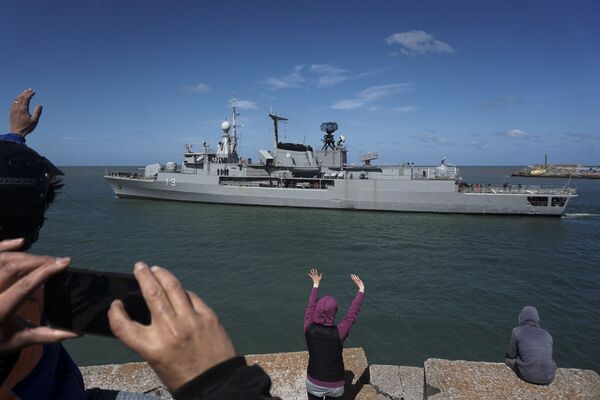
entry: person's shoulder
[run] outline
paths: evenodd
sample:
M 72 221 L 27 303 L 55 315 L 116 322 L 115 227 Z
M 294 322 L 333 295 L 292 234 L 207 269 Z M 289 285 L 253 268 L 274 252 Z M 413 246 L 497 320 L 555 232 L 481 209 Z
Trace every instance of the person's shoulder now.
M 512 329 L 512 335 L 516 337 L 517 338 L 522 337 L 525 330 L 526 330 L 526 326 L 517 326 Z
M 53 176 L 64 175 L 62 171 L 46 158 L 42 156 L 29 146 L 17 143 L 5 141 L 0 141 L 0 160 L 13 168 L 24 170 L 35 170 L 40 169 L 51 174 Z
M 22 153 L 35 155 L 40 157 L 38 153 L 24 143 L 18 143 L 11 141 L 0 140 L 0 152 L 3 154 L 15 154 Z
M 546 330 L 540 327 L 540 329 L 543 333 L 543 335 L 550 339 L 552 342 L 552 335 Z

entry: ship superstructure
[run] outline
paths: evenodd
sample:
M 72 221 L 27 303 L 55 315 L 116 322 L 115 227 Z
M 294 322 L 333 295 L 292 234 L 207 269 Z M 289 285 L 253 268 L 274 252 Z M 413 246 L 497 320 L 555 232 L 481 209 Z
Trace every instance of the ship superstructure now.
M 109 172 L 104 176 L 118 198 L 139 198 L 214 203 L 271 206 L 417 212 L 483 214 L 541 215 L 562 216 L 570 199 L 577 196 L 575 188 L 510 185 L 499 186 L 472 184 L 463 181 L 458 168 L 443 159 L 438 166 L 419 166 L 412 163 L 390 166 L 378 166 L 371 163 L 378 158 L 377 153 L 369 152 L 361 157 L 362 165 L 349 165 L 347 161 L 346 139 L 343 135 L 335 136 L 338 126 L 336 122 L 325 122 L 320 126 L 324 134 L 320 151 L 304 144 L 280 142 L 279 123 L 288 119 L 275 113 L 268 113 L 273 122 L 274 136 L 274 150 L 259 150 L 260 159 L 256 161 L 238 156 L 238 135 L 236 102 L 234 98 L 231 122 L 225 120 L 221 125 L 222 133 L 215 151 L 205 141 L 200 152 L 192 151 L 192 146 L 187 144 L 181 166 L 173 162 L 147 165 L 142 173 Z

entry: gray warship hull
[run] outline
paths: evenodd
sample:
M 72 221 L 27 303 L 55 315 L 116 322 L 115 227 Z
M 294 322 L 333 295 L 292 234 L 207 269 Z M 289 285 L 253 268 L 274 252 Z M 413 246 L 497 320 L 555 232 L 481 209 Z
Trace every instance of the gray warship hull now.
M 564 213 L 568 200 L 574 194 L 566 192 L 560 193 L 547 191 L 542 188 L 525 188 L 502 191 L 489 187 L 467 191 L 458 191 L 457 186 L 453 181 L 409 180 L 405 181 L 384 179 L 336 179 L 333 186 L 329 186 L 325 189 L 305 187 L 278 187 L 244 186 L 220 183 L 218 177 L 205 176 L 201 177 L 195 174 L 175 173 L 159 173 L 156 179 L 143 179 L 109 176 L 105 177 L 118 198 L 138 198 L 207 203 L 335 209 L 411 212 L 519 215 L 535 215 L 560 216 Z M 538 200 L 547 198 L 538 205 L 533 205 L 531 201 L 532 196 Z M 558 197 L 565 199 L 560 202 L 552 201 Z
M 212 151 L 205 141 L 202 152 L 193 152 L 190 145 L 186 145 L 183 163 L 152 164 L 146 167 L 143 173 L 109 172 L 104 176 L 118 198 L 138 198 L 207 203 L 334 209 L 411 212 L 562 216 L 570 199 L 577 195 L 574 188 L 513 187 L 507 183 L 500 187 L 491 185 L 469 184 L 463 181 L 458 169 L 442 160 L 439 166 L 416 166 L 413 162 L 395 166 L 375 166 L 370 163 L 379 156 L 372 152 L 362 155 L 363 165 L 355 166 L 347 162 L 346 138 L 341 134 L 336 142 L 333 132 L 339 128 L 335 122 L 322 123 L 321 128 L 324 133 L 322 150 L 315 151 L 312 147 L 302 144 L 280 142 L 278 136 L 278 122 L 288 119 L 275 114 L 269 114 L 274 123 L 274 151 L 260 150 L 261 159 L 257 162 L 237 156 L 236 109 L 233 100 L 232 124 L 225 120 L 221 127 L 223 132 L 216 151 Z

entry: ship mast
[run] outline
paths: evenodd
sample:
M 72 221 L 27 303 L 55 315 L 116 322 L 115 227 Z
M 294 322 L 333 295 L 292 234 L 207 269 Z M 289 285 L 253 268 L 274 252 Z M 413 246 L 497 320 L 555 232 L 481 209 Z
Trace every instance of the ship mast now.
M 275 145 L 275 151 L 278 147 L 278 142 L 279 144 L 278 135 L 278 121 L 286 121 L 289 119 L 288 118 L 275 114 L 271 111 L 268 115 L 273 119 L 274 125 Z
M 232 120 L 233 136 L 233 140 L 232 153 L 236 155 L 237 155 L 238 136 L 237 133 L 237 122 L 236 117 L 239 115 L 236 110 L 236 100 L 235 95 L 232 100 Z

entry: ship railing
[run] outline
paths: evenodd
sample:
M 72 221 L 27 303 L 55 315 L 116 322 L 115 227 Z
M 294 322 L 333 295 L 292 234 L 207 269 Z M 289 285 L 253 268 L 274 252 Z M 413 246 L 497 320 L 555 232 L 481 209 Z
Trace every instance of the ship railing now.
M 501 194 L 512 194 L 551 195 L 576 195 L 577 192 L 575 188 L 563 187 L 552 187 L 540 185 L 505 185 L 501 186 L 495 185 L 483 185 L 479 184 L 463 185 L 458 184 L 457 191 L 461 193 L 478 193 Z
M 105 176 L 120 178 L 138 180 L 154 180 L 154 177 L 147 177 L 142 173 L 132 172 L 110 171 L 105 174 Z
M 311 178 L 289 177 L 285 178 L 277 177 L 231 177 L 223 176 L 219 178 L 219 185 L 226 186 L 249 187 L 277 188 L 298 189 L 314 189 L 325 190 L 335 185 L 335 179 L 329 178 Z

